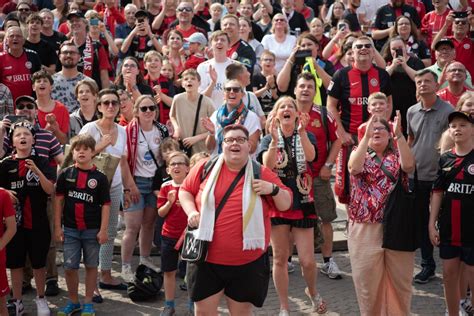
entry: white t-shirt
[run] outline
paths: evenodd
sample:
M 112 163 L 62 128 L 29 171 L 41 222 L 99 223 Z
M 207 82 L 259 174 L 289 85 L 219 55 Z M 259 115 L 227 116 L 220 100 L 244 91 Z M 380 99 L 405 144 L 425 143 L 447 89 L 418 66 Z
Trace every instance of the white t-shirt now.
M 197 70 L 201 78 L 201 83 L 199 89 L 198 88 L 199 93 L 203 93 L 207 88 L 211 82 L 209 71 L 209 66 L 211 66 L 216 70 L 217 74 L 217 81 L 212 93 L 211 97 L 215 109 L 219 108 L 220 106 L 224 104 L 224 85 L 226 80 L 225 71 L 227 66 L 233 63 L 233 60 L 229 58 L 223 63 L 217 63 L 214 58 L 202 63 L 198 65 Z
M 121 158 L 125 154 L 126 150 L 126 144 L 127 138 L 125 128 L 117 124 L 115 124 L 118 131 L 117 141 L 116 141 L 115 145 L 110 145 L 106 147 L 104 151 L 109 154 L 116 157 Z M 90 122 L 83 126 L 79 134 L 87 134 L 93 137 L 97 144 L 99 143 L 102 136 L 101 131 L 98 126 L 96 122 Z M 122 183 L 121 166 L 120 163 L 116 170 L 112 180 L 111 187 L 114 187 Z
M 357 14 L 365 14 L 365 19 L 368 21 L 375 22 L 376 13 L 379 8 L 386 5 L 391 1 L 389 0 L 361 0 L 359 8 L 356 11 Z M 332 11 L 333 3 L 328 10 L 328 14 L 327 19 L 331 19 L 330 11 L 331 13 Z
M 277 73 L 281 71 L 286 61 L 290 56 L 292 51 L 296 44 L 297 40 L 295 36 L 287 34 L 284 42 L 282 43 L 277 42 L 274 35 L 270 34 L 271 35 L 265 35 L 262 40 L 262 44 L 265 49 L 269 50 L 275 54 L 276 58 L 276 63 L 275 68 Z
M 248 131 L 250 136 L 254 134 L 257 131 L 261 130 L 261 126 L 259 118 L 254 112 L 250 111 L 249 111 L 243 125 Z M 217 119 L 217 112 L 219 111 L 215 111 L 210 118 L 210 119 L 213 123 L 215 127 L 216 132 L 218 128 Z M 217 138 L 217 133 L 215 133 L 216 146 L 212 152 L 212 156 L 216 155 L 218 153 L 217 148 L 218 139 Z
M 157 168 L 152 156 L 149 152 L 150 148 L 156 160 L 160 164 L 161 159 L 159 156 L 159 148 L 162 141 L 161 134 L 156 126 L 153 126 L 153 129 L 149 131 L 143 131 L 138 133 L 138 143 L 136 164 L 134 174 L 134 176 L 149 178 L 153 178 L 155 174 Z

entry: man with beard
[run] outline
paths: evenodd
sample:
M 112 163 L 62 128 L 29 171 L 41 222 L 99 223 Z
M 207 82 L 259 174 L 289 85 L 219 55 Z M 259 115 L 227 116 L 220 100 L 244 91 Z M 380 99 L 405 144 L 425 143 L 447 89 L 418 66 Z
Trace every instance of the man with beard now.
M 41 62 L 43 66 L 50 74 L 54 74 L 58 57 L 54 48 L 46 41 L 41 38 L 41 30 L 43 22 L 41 16 L 37 13 L 33 13 L 27 18 L 28 34 L 24 47 L 30 49 L 36 52 L 40 58 Z
M 349 27 L 351 32 L 360 32 L 361 30 L 361 26 L 360 26 L 356 11 L 360 6 L 361 2 L 361 0 L 350 0 L 348 4 L 347 8 L 344 12 L 342 18 L 348 21 L 349 23 Z
M 79 108 L 79 103 L 76 98 L 75 93 L 75 87 L 78 82 L 85 79 L 93 80 L 80 72 L 79 72 L 77 67 L 80 57 L 78 47 L 71 41 L 67 41 L 62 44 L 60 48 L 59 59 L 61 63 L 62 67 L 61 71 L 53 75 L 54 83 L 52 91 L 52 99 L 60 102 L 65 105 L 70 113 Z
M 88 25 L 83 15 L 80 11 L 71 11 L 67 17 L 72 35 L 72 41 L 78 48 L 80 53 L 80 57 L 78 66 L 78 70 L 82 72 L 87 76 L 95 80 L 100 89 L 107 88 L 110 84 L 108 72 L 109 64 L 109 58 L 103 46 L 99 43 L 92 40 L 88 33 L 87 26 Z
M 375 47 L 380 51 L 394 28 L 396 18 L 401 15 L 403 15 L 411 19 L 419 29 L 421 26 L 421 24 L 419 16 L 415 8 L 409 5 L 405 4 L 405 0 L 391 0 L 388 4 L 379 8 L 376 14 L 375 25 L 375 29 L 372 33 L 372 37 L 375 41 Z
M 448 86 L 442 89 L 438 90 L 437 95 L 443 100 L 451 104 L 455 108 L 461 96 L 468 89 L 465 85 L 466 75 L 466 67 L 462 64 L 458 62 L 453 62 L 447 66 L 446 71 L 446 75 Z

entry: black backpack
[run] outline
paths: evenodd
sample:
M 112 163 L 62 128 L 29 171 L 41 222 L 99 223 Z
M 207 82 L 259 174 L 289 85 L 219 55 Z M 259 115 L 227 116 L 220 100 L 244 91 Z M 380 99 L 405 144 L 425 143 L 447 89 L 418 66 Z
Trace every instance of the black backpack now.
M 163 276 L 162 272 L 157 272 L 142 264 L 137 267 L 133 283 L 128 283 L 127 293 L 131 300 L 135 302 L 148 301 L 156 298 L 160 291 L 163 285 Z

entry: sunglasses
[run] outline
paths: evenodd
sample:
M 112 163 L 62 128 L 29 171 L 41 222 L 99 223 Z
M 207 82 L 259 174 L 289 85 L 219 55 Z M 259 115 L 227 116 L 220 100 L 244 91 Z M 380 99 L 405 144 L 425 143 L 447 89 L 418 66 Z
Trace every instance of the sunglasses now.
M 32 11 L 28 8 L 22 8 L 17 10 L 20 12 L 27 12 Z
M 384 131 L 388 131 L 386 127 L 374 127 L 373 130 L 375 132 L 379 131 L 378 132 L 386 130 Z
M 101 105 L 102 104 L 106 106 L 110 106 L 110 105 L 114 106 L 114 107 L 119 105 L 119 101 L 115 100 L 104 100 L 106 101 L 101 101 Z
M 368 49 L 372 48 L 372 44 L 357 44 L 353 46 L 355 47 L 355 48 L 360 50 L 360 49 L 364 48 Z
M 235 142 L 236 142 L 241 145 L 245 143 L 248 139 L 245 137 L 227 137 L 223 139 L 224 143 L 229 144 L 229 145 L 234 143 Z
M 188 165 L 184 162 L 173 162 L 168 165 L 171 167 L 175 167 Z
M 76 55 L 80 53 L 73 51 L 63 51 L 61 52 L 60 53 L 60 54 L 65 55 Z
M 156 111 L 156 106 L 154 105 L 150 106 L 147 106 L 139 107 L 140 111 L 144 113 L 148 111 L 152 112 L 155 111 Z
M 237 93 L 242 91 L 241 87 L 226 87 L 223 89 L 227 92 L 232 92 Z
M 459 25 L 466 25 L 468 23 L 467 20 L 456 20 L 455 19 L 454 24 Z
M 187 13 L 193 12 L 193 8 L 189 7 L 181 7 L 183 8 L 178 8 L 177 11 L 180 12 L 189 12 Z
M 29 110 L 32 110 L 36 108 L 36 106 L 35 105 L 31 103 L 26 103 L 28 104 L 21 103 L 16 106 L 16 109 L 20 110 L 24 110 L 25 108 Z

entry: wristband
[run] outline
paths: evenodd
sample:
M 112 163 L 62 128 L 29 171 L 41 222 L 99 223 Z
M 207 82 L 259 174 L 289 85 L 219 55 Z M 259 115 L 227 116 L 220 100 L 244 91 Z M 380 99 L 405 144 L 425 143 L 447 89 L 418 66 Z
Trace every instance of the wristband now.
M 273 185 L 273 189 L 271 193 L 270 192 L 270 196 L 272 196 L 272 197 L 277 195 L 278 194 L 280 189 L 279 186 L 278 186 L 274 184 L 271 185 Z

